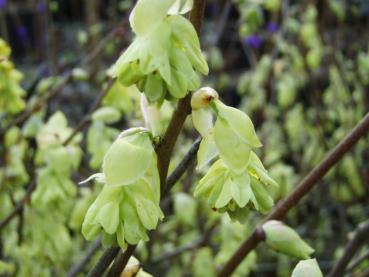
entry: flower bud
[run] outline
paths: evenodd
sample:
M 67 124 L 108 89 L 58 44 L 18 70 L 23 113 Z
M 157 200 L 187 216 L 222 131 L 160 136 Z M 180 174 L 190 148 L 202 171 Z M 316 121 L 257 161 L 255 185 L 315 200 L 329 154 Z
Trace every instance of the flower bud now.
M 192 95 L 191 102 L 191 106 L 193 110 L 204 108 L 208 107 L 209 104 L 212 100 L 217 99 L 219 98 L 218 94 L 213 88 L 207 87 L 203 87 L 198 90 Z
M 273 249 L 287 255 L 298 258 L 303 259 L 308 259 L 314 251 L 306 242 L 302 240 L 298 234 L 291 228 L 287 226 L 282 222 L 274 220 L 272 220 L 265 223 L 262 227 L 265 233 L 266 237 L 266 244 Z
M 317 259 L 307 259 L 309 260 L 305 260 L 299 261 L 299 262 L 294 269 L 291 277 L 323 277 L 323 275 L 316 260 Z

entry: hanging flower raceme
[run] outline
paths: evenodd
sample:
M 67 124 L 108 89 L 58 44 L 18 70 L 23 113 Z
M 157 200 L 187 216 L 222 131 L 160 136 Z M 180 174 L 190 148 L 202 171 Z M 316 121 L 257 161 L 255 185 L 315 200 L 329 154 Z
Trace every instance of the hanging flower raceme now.
M 277 186 L 277 184 L 268 174 L 261 161 L 251 149 L 261 147 L 261 143 L 258 138 L 251 120 L 246 114 L 237 109 L 225 105 L 218 99 L 218 95 L 212 88 L 202 88 L 194 94 L 191 101 L 193 122 L 195 127 L 203 137 L 198 153 L 198 167 L 202 168 L 216 157 L 220 157 L 210 168 L 206 174 L 200 181 L 195 190 L 195 196 L 207 198 L 210 206 L 215 209 L 221 212 L 226 212 L 234 219 L 242 221 L 246 218 L 249 208 L 255 209 L 263 213 L 271 209 L 274 203 L 273 199 L 268 190 L 268 186 Z M 215 124 L 213 124 L 212 113 L 215 113 L 217 117 Z
M 164 0 L 160 1 L 146 0 L 139 0 L 132 12 L 130 18 L 130 24 L 137 37 L 133 42 L 118 60 L 115 66 L 115 74 L 123 85 L 128 86 L 135 84 L 146 96 L 150 103 L 157 102 L 161 102 L 165 99 L 182 98 L 187 94 L 189 90 L 196 90 L 200 84 L 200 80 L 199 73 L 208 74 L 208 65 L 201 51 L 198 36 L 193 26 L 187 19 L 179 14 L 187 12 L 192 8 L 192 1 Z
M 8 113 L 13 114 L 17 113 L 24 109 L 25 105 L 23 98 L 25 95 L 25 91 L 21 88 L 20 83 L 23 77 L 21 73 L 14 68 L 14 64 L 9 60 L 11 49 L 5 41 L 0 38 L 0 115 L 4 112 Z
M 82 228 L 82 232 L 86 239 L 91 240 L 101 232 L 103 236 L 103 242 L 107 245 L 118 245 L 124 249 L 128 243 L 136 244 L 141 240 L 146 241 L 148 238 L 146 231 L 154 229 L 158 222 L 158 220 L 163 218 L 163 214 L 159 206 L 160 196 L 160 182 L 157 167 L 157 158 L 152 144 L 150 135 L 146 129 L 142 128 L 133 128 L 122 133 L 109 149 L 104 157 L 103 168 L 103 173 L 92 176 L 98 178 L 105 183 L 104 187 L 96 199 L 87 211 Z

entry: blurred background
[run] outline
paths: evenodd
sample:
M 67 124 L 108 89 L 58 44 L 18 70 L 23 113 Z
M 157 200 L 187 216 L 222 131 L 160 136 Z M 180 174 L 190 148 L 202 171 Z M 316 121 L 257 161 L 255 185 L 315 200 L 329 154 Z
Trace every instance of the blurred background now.
M 227 104 L 240 108 L 252 118 L 264 146 L 259 153 L 266 167 L 280 185 L 280 190 L 273 192 L 276 200 L 287 196 L 294 187 L 350 130 L 369 111 L 369 0 L 242 0 L 224 1 L 208 0 L 201 35 L 202 48 L 206 55 L 210 68 L 209 76 L 203 79 L 203 84 L 214 87 Z M 63 111 L 71 127 L 75 126 L 90 107 L 106 78 L 106 72 L 133 39 L 128 20 L 129 13 L 135 1 L 127 0 L 62 0 L 56 1 L 28 0 L 0 0 L 0 37 L 9 43 L 12 49 L 11 59 L 24 76 L 22 84 L 26 92 L 26 100 L 42 94 L 67 74 L 73 73 L 73 78 L 51 101 L 45 112 L 49 116 L 59 110 Z M 223 264 L 260 219 L 260 215 L 250 214 L 250 223 L 243 225 L 230 222 L 228 218 L 216 216 L 202 201 L 195 201 L 192 195 L 194 184 L 201 175 L 194 174 L 194 166 L 175 187 L 172 195 L 166 199 L 170 214 L 161 225 L 148 245 L 139 247 L 138 255 L 146 270 L 156 276 L 213 276 L 216 268 Z M 369 215 L 368 195 L 369 181 L 369 138 L 360 141 L 299 205 L 290 212 L 286 220 L 316 251 L 315 256 L 326 274 L 340 255 L 351 234 Z M 288 276 L 297 261 L 274 253 L 262 245 L 243 262 L 234 276 Z M 118 96 L 116 86 L 104 100 L 104 105 L 113 106 L 121 112 L 121 119 L 108 127 L 113 130 L 105 139 L 111 142 L 119 130 L 140 124 L 138 93 L 130 88 L 119 88 L 125 96 Z M 88 245 L 78 232 L 81 222 L 68 225 L 70 236 L 70 256 L 57 266 L 54 259 L 40 262 L 41 267 L 49 266 L 49 272 L 41 276 L 63 276 L 73 264 L 81 258 Z M 89 154 L 73 177 L 76 182 L 98 170 L 101 162 L 90 162 L 95 152 L 104 152 L 107 144 L 91 146 L 85 140 L 82 145 Z M 189 121 L 177 149 L 178 153 L 185 153 L 196 136 Z M 349 271 L 347 276 L 358 276 L 369 267 L 368 258 Z M 0 257 L 11 264 L 21 256 L 0 251 Z M 369 246 L 363 243 L 354 257 L 369 256 Z M 79 192 L 79 198 L 95 194 L 92 188 L 82 188 L 89 192 Z M 168 118 L 173 107 L 167 107 L 166 113 Z M 173 160 L 173 166 L 181 159 L 180 155 Z M 98 253 L 88 268 L 97 261 Z M 201 243 L 195 243 L 200 235 Z

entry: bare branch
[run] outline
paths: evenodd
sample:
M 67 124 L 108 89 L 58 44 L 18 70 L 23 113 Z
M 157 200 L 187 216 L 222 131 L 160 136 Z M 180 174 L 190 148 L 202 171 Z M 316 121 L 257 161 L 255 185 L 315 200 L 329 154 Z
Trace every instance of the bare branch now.
M 102 239 L 98 238 L 89 246 L 84 256 L 79 263 L 72 267 L 69 271 L 66 276 L 69 277 L 75 277 L 81 272 L 82 272 L 85 267 L 90 261 L 95 254 L 101 247 L 101 240 Z
M 355 231 L 353 238 L 348 242 L 341 257 L 333 267 L 327 277 L 339 277 L 344 275 L 345 274 L 345 270 L 347 266 L 359 248 L 362 247 L 364 242 L 369 240 L 369 235 L 368 237 L 369 229 L 369 221 L 366 221 L 358 226 L 358 227 Z

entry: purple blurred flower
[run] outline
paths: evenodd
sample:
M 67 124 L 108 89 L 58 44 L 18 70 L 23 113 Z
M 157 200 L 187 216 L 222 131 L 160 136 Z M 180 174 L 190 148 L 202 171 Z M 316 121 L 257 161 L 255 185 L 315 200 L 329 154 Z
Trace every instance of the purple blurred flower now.
M 243 42 L 249 46 L 255 48 L 260 48 L 263 42 L 262 38 L 260 36 L 256 35 L 250 35 L 252 36 L 248 36 L 243 39 Z
M 36 7 L 36 10 L 40 13 L 44 12 L 45 11 L 46 11 L 47 6 L 45 2 L 44 1 L 40 1 L 40 3 L 39 1 Z
M 279 29 L 279 25 L 277 23 L 273 22 L 269 22 L 267 25 L 267 31 L 271 33 L 277 32 Z
M 17 31 L 16 29 L 19 38 L 20 38 L 23 44 L 26 44 L 28 41 L 28 33 L 27 28 L 23 25 L 19 25 L 21 26 L 17 27 Z
M 0 9 L 6 6 L 7 2 L 7 0 L 0 0 Z

